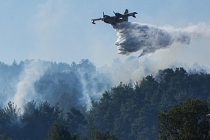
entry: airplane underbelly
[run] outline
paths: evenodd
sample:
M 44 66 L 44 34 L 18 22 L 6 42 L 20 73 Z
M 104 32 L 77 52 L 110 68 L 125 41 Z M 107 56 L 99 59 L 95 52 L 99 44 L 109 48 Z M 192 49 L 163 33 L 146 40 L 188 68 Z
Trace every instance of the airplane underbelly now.
M 112 20 L 106 19 L 103 21 L 106 23 L 112 23 Z

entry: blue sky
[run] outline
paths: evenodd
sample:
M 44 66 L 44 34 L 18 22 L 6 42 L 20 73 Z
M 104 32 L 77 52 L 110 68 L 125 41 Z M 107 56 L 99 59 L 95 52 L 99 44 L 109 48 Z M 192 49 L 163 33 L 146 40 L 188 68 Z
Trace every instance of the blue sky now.
M 154 0 L 150 1 L 142 0 L 135 0 L 131 1 L 125 0 L 106 1 L 98 0 L 82 0 L 46 0 L 26 1 L 20 0 L 16 1 L 12 0 L 0 0 L 0 61 L 10 64 L 15 60 L 18 62 L 27 59 L 39 59 L 60 62 L 65 62 L 70 63 L 73 61 L 78 62 L 85 57 L 99 66 L 111 63 L 113 59 L 118 58 L 123 60 L 129 57 L 117 54 L 117 47 L 114 45 L 117 38 L 116 33 L 111 25 L 105 24 L 103 22 L 99 22 L 95 25 L 91 24 L 91 19 L 101 17 L 103 12 L 109 15 L 113 15 L 112 11 L 119 12 L 123 12 L 127 7 L 132 12 L 134 11 L 139 12 L 136 19 L 130 18 L 129 21 L 150 24 L 157 26 L 161 26 L 169 25 L 178 28 L 182 28 L 192 24 L 198 24 L 204 21 L 208 26 L 210 23 L 210 8 L 209 10 L 210 0 L 168 0 Z M 209 65 L 207 59 L 209 56 L 210 50 L 209 39 L 205 38 L 194 41 L 188 46 L 181 50 L 172 48 L 174 57 L 171 61 L 183 61 L 190 64 L 196 63 L 200 63 L 203 65 Z M 171 53 L 170 49 L 169 52 L 157 53 L 150 57 L 154 59 L 159 59 L 160 62 Z M 130 55 L 139 56 L 135 53 Z

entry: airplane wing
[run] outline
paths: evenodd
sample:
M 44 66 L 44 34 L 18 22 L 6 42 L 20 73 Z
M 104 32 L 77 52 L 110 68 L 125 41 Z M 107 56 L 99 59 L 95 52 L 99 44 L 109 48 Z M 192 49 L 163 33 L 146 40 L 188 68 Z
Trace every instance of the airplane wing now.
M 95 21 L 103 20 L 103 18 L 97 18 L 95 19 L 91 19 L 92 23 L 95 24 Z

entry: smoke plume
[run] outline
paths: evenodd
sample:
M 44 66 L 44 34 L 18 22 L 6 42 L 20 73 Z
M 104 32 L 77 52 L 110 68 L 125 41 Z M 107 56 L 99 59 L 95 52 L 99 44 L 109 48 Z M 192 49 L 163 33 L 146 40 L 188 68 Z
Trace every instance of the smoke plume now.
M 125 54 L 127 55 L 134 52 L 138 51 L 142 51 L 142 52 L 139 57 L 144 56 L 144 55 L 149 53 L 153 53 L 158 50 L 170 47 L 173 43 L 180 43 L 185 45 L 189 45 L 192 39 L 203 36 L 208 35 L 208 34 L 210 30 L 205 24 L 192 25 L 186 28 L 180 29 L 176 29 L 172 27 L 156 27 L 152 25 L 146 25 L 136 23 L 124 22 L 125 23 L 118 24 L 113 26 L 117 33 L 118 38 L 115 44 L 117 46 L 119 55 L 120 54 Z
M 40 62 L 35 61 L 31 61 L 27 64 L 26 62 L 25 67 L 20 77 L 19 81 L 16 86 L 16 92 L 12 101 L 18 106 L 16 107 L 23 109 L 24 105 L 28 102 L 35 99 L 36 98 L 36 93 L 34 89 L 34 84 L 44 73 L 47 67 L 45 66 Z

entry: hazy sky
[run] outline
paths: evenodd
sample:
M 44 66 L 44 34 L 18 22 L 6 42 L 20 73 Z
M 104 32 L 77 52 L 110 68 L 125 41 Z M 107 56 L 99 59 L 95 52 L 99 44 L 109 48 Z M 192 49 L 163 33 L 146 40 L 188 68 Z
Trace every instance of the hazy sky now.
M 123 13 L 126 8 L 131 12 L 135 11 L 138 12 L 137 19 L 129 18 L 129 21 L 150 24 L 162 27 L 168 25 L 178 28 L 186 27 L 191 24 L 198 24 L 203 22 L 210 26 L 210 0 L 149 0 L 151 1 L 143 0 L 116 0 L 114 1 L 96 0 L 36 0 L 32 1 L 18 0 L 0 0 L 0 61 L 10 64 L 15 60 L 18 62 L 27 59 L 38 59 L 70 63 L 73 61 L 78 62 L 85 57 L 99 66 L 111 63 L 114 58 L 126 59 L 128 56 L 117 54 L 117 49 L 115 45 L 115 42 L 117 38 L 116 33 L 111 25 L 105 24 L 103 22 L 99 22 L 95 25 L 91 24 L 91 19 L 101 17 L 103 12 L 109 15 L 113 15 L 113 11 Z M 210 54 L 210 38 L 201 38 L 191 42 L 191 44 L 187 46 L 180 46 L 176 49 L 172 48 L 162 52 L 163 53 L 158 52 L 151 56 L 148 56 L 139 59 L 144 59 L 147 57 L 161 61 L 165 61 L 169 56 L 173 56 L 173 61 L 179 61 L 190 64 L 197 63 L 210 66 L 209 62 Z M 138 56 L 140 53 L 134 53 L 133 56 Z

